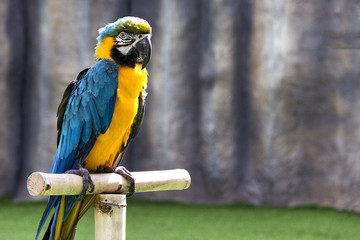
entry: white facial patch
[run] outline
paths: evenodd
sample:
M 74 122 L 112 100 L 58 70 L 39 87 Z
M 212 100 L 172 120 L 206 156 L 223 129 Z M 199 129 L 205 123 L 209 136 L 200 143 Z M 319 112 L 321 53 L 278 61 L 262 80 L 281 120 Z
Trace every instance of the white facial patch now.
M 129 44 L 131 45 L 121 46 L 117 47 L 118 51 L 119 51 L 124 55 L 128 54 L 128 53 L 133 46 L 133 44 Z

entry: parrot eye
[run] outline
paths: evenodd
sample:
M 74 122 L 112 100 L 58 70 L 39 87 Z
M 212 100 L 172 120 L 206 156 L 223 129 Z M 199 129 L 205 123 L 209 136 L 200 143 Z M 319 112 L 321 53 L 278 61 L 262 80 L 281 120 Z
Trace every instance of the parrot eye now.
M 135 40 L 134 35 L 133 33 L 121 32 L 116 38 L 116 42 L 117 46 L 126 46 L 132 44 Z

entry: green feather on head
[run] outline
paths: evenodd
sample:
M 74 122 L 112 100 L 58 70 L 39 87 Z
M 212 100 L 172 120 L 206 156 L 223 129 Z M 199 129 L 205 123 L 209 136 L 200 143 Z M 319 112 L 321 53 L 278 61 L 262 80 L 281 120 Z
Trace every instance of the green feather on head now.
M 97 38 L 98 43 L 100 43 L 104 38 L 109 37 L 114 37 L 120 34 L 120 32 L 126 32 L 138 34 L 151 34 L 151 28 L 149 24 L 146 20 L 136 17 L 129 16 L 127 17 L 119 18 L 118 20 L 105 26 L 105 27 L 98 29 L 99 35 Z

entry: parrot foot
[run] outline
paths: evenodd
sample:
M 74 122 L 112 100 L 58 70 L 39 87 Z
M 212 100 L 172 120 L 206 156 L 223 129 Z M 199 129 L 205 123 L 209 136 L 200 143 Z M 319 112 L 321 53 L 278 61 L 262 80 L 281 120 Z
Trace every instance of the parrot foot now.
M 87 169 L 81 167 L 77 169 L 72 169 L 65 172 L 65 173 L 70 174 L 74 174 L 82 177 L 83 179 L 83 187 L 82 191 L 78 197 L 77 201 L 78 200 L 82 200 L 85 198 L 87 190 L 90 187 L 89 193 L 92 193 L 94 190 L 95 185 L 91 178 Z
M 120 166 L 115 169 L 114 168 L 114 172 L 122 176 L 127 180 L 128 180 L 130 184 L 129 189 L 129 194 L 127 194 L 127 198 L 128 197 L 132 196 L 135 192 L 135 181 L 130 171 L 128 171 L 125 167 L 121 166 Z
M 128 171 L 125 167 L 121 166 L 120 166 L 116 168 L 111 168 L 109 167 L 103 168 L 101 172 L 104 173 L 116 173 L 120 175 L 125 178 L 125 179 L 129 181 L 130 184 L 129 189 L 129 194 L 127 194 L 127 198 L 128 197 L 132 196 L 135 192 L 135 181 L 130 171 Z

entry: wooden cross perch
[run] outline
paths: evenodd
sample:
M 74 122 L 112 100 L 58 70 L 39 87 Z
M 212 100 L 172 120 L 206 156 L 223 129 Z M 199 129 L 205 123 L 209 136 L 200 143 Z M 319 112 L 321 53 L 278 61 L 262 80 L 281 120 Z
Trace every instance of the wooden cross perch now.
M 126 194 L 129 193 L 129 182 L 124 178 L 118 174 L 114 173 L 107 173 L 103 174 L 89 174 L 95 185 L 94 191 L 91 193 L 87 192 L 87 194 L 96 194 L 95 199 L 95 240 L 111 240 L 118 239 L 125 240 L 126 214 Z M 50 174 L 39 172 L 34 172 L 28 177 L 27 186 L 30 195 L 35 196 L 58 195 L 78 195 L 82 192 L 83 184 L 82 177 L 72 174 Z M 189 173 L 183 169 L 175 169 L 173 170 L 134 172 L 131 173 L 135 181 L 135 192 L 144 192 L 187 189 L 190 186 L 191 180 Z

